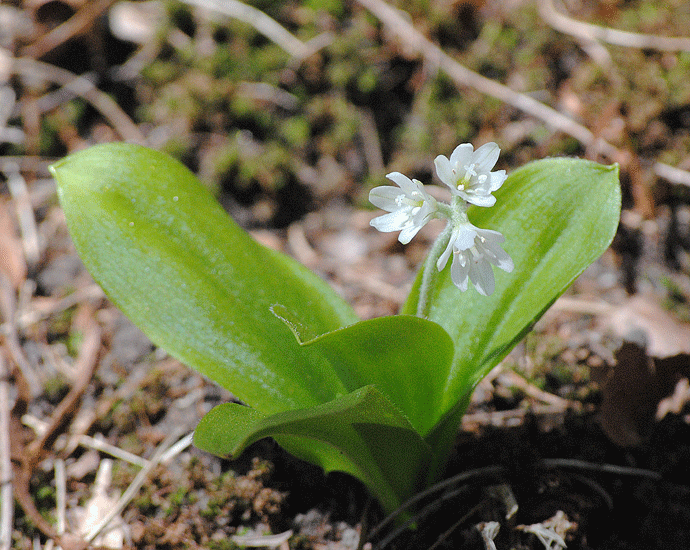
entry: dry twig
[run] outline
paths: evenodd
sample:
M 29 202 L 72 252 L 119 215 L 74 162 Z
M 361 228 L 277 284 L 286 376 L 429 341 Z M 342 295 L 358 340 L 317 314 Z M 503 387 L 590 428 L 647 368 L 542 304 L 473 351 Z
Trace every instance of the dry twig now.
M 63 459 L 59 458 L 54 461 L 54 471 L 56 491 L 56 529 L 59 535 L 64 535 L 66 528 L 66 501 L 67 499 L 65 461 Z
M 558 411 L 564 411 L 570 408 L 577 410 L 581 408 L 581 403 L 577 401 L 565 399 L 554 394 L 542 390 L 511 369 L 504 369 L 501 375 L 505 376 L 509 383 L 516 387 L 530 397 L 553 407 Z
M 76 95 L 86 100 L 108 120 L 119 135 L 125 140 L 135 143 L 144 144 L 146 139 L 137 126 L 112 98 L 102 92 L 91 82 L 85 78 L 64 69 L 26 57 L 12 58 L 9 52 L 0 49 L 0 62 L 2 57 L 7 58 L 14 72 L 24 76 L 29 76 L 57 84 L 64 87 Z
M 622 164 L 626 161 L 626 155 L 616 147 L 596 135 L 589 129 L 556 110 L 524 94 L 516 92 L 508 87 L 468 69 L 456 61 L 435 44 L 420 33 L 399 11 L 381 0 L 356 0 L 377 17 L 411 50 L 422 56 L 429 64 L 445 71 L 458 86 L 468 87 L 495 98 L 540 120 L 552 128 L 572 136 L 594 152 L 604 155 Z M 690 173 L 661 163 L 654 163 L 653 170 L 656 175 L 675 183 L 690 185 Z
M 95 20 L 102 15 L 115 0 L 98 0 L 94 2 L 85 2 L 79 10 L 71 17 L 66 21 L 45 34 L 33 43 L 27 46 L 23 49 L 22 54 L 30 58 L 40 58 L 57 47 L 61 44 L 78 35 L 83 34 L 91 28 Z
M 0 351 L 0 481 L 2 485 L 0 492 L 0 550 L 7 550 L 11 549 L 14 504 L 13 500 L 12 473 L 10 438 L 10 415 L 9 374 L 2 349 Z
M 288 31 L 276 21 L 260 10 L 254 7 L 235 0 L 183 0 L 186 4 L 194 5 L 238 19 L 252 26 L 259 32 L 281 47 L 294 58 L 301 60 L 308 57 L 326 44 L 330 39 L 329 34 L 320 35 L 308 43 L 304 43 Z
M 64 297 L 59 299 L 44 299 L 39 302 L 35 299 L 29 308 L 20 308 L 16 313 L 13 323 L 16 330 L 24 329 L 29 326 L 66 310 L 88 300 L 101 300 L 105 295 L 101 287 L 95 283 L 78 289 Z M 11 329 L 6 321 L 0 325 L 0 334 L 8 334 Z
M 662 51 L 683 51 L 690 52 L 690 38 L 682 37 L 670 37 L 622 31 L 579 21 L 568 16 L 557 10 L 553 0 L 537 0 L 539 12 L 544 20 L 555 29 L 563 33 L 588 41 L 604 42 L 609 44 L 632 48 L 647 49 Z
M 95 369 L 101 340 L 101 329 L 93 319 L 91 325 L 86 328 L 84 340 L 76 362 L 80 377 L 67 395 L 60 403 L 53 414 L 47 430 L 30 444 L 24 447 L 22 441 L 13 441 L 17 448 L 16 453 L 21 459 L 15 470 L 15 496 L 25 513 L 46 536 L 54 540 L 64 548 L 85 548 L 84 542 L 77 540 L 68 540 L 59 534 L 56 530 L 38 511 L 29 490 L 31 477 L 34 470 L 44 452 L 53 442 L 57 436 L 60 429 L 74 412 L 77 403 L 86 389 Z
M 2 168 L 7 180 L 7 185 L 14 202 L 19 223 L 24 253 L 26 261 L 30 266 L 35 266 L 38 262 L 40 258 L 40 251 L 37 226 L 26 182 L 24 178 L 20 173 L 18 164 L 10 162 L 4 162 Z
M 599 139 L 588 129 L 556 110 L 524 94 L 519 93 L 497 82 L 470 70 L 456 61 L 435 44 L 424 36 L 397 10 L 381 0 L 356 0 L 377 17 L 395 34 L 404 42 L 406 47 L 422 55 L 428 63 L 446 72 L 458 86 L 469 87 L 495 98 L 537 118 L 553 128 L 564 132 L 588 146 L 596 145 L 598 150 L 611 157 L 616 157 L 617 151 L 615 147 Z
M 102 520 L 99 524 L 94 527 L 85 537 L 85 541 L 88 543 L 94 540 L 111 521 L 124 510 L 127 505 L 143 485 L 152 469 L 159 464 L 166 453 L 173 443 L 180 435 L 176 433 L 172 433 L 161 443 L 147 465 L 140 471 L 125 491 L 117 503 Z M 185 441 L 188 446 L 191 442 L 187 435 Z M 179 446 L 175 446 L 178 453 L 182 450 Z
M 148 463 L 148 461 L 134 454 L 119 448 L 106 442 L 102 437 L 93 437 L 86 435 L 79 435 L 77 443 L 83 446 L 96 450 L 114 457 L 139 467 L 145 467 Z M 47 423 L 31 415 L 27 414 L 22 417 L 22 422 L 26 425 L 34 430 L 38 435 L 42 435 L 47 431 L 48 427 Z
M 66 397 L 62 400 L 53 413 L 47 428 L 44 433 L 29 446 L 28 466 L 32 469 L 39 460 L 41 455 L 54 441 L 59 434 L 60 430 L 74 413 L 77 405 L 87 388 L 92 378 L 97 365 L 97 360 L 101 343 L 101 330 L 98 324 L 93 319 L 86 329 L 82 345 L 75 363 L 75 370 L 78 374 L 78 379 L 68 393 Z
M 17 385 L 20 390 L 20 400 L 30 401 L 32 397 L 37 395 L 42 391 L 37 375 L 22 349 L 15 324 L 16 306 L 16 295 L 11 283 L 4 274 L 0 273 L 0 313 L 4 321 L 0 334 L 3 338 L 11 359 L 18 368 L 20 378 Z

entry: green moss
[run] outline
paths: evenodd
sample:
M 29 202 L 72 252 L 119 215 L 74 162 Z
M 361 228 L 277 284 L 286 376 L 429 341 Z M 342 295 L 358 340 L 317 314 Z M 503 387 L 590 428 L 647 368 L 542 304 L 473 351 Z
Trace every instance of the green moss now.
M 57 404 L 66 396 L 70 389 L 70 383 L 62 375 L 58 373 L 46 379 L 43 386 L 44 395 L 49 402 Z
M 205 547 L 209 550 L 236 550 L 242 548 L 235 543 L 229 538 L 226 539 L 210 541 Z

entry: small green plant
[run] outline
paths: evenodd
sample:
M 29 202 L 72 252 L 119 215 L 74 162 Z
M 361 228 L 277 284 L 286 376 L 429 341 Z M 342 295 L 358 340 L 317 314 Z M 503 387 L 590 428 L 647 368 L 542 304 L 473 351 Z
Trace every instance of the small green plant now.
M 363 321 L 325 282 L 289 257 L 259 245 L 229 218 L 210 194 L 182 164 L 159 152 L 128 144 L 106 144 L 70 155 L 52 167 L 72 238 L 87 268 L 111 298 L 157 345 L 234 393 L 245 405 L 225 403 L 208 412 L 195 431 L 195 445 L 217 455 L 235 457 L 249 444 L 270 436 L 292 454 L 326 469 L 347 472 L 363 481 L 387 511 L 440 478 L 473 388 L 512 348 L 575 278 L 607 248 L 616 230 L 621 206 L 617 167 L 568 158 L 538 160 L 510 173 L 492 170 L 500 151 L 494 143 L 476 149 L 461 144 L 449 157 L 436 158 L 437 176 L 452 190 L 451 204 L 436 201 L 421 183 L 396 172 L 388 176 L 396 185 L 372 189 L 371 201 L 389 212 L 371 222 L 382 231 L 400 231 L 399 241 L 407 243 L 430 218 L 443 218 L 449 222 L 427 258 L 399 315 Z

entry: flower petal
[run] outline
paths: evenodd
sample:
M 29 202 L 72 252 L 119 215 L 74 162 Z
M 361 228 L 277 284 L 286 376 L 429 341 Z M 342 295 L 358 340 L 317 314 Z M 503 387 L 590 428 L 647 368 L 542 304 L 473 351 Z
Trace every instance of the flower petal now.
M 500 188 L 503 184 L 507 178 L 506 171 L 504 170 L 500 170 L 498 171 L 489 173 L 489 187 L 488 185 L 490 191 L 494 191 Z
M 402 244 L 408 244 L 415 235 L 420 231 L 424 224 L 420 225 L 411 223 L 402 229 L 398 237 L 398 241 Z
M 492 195 L 483 195 L 474 193 L 470 193 L 459 191 L 458 194 L 466 201 L 477 206 L 488 207 L 492 206 L 496 203 L 496 198 Z
M 412 195 L 415 191 L 419 191 L 421 184 L 417 185 L 411 179 L 399 172 L 393 172 L 386 175 L 386 177 L 392 181 L 402 189 L 405 193 L 408 196 Z
M 438 176 L 441 181 L 452 189 L 455 189 L 455 181 L 456 177 L 452 170 L 451 163 L 447 157 L 440 155 L 435 158 L 434 162 L 436 170 Z
M 499 247 L 493 250 L 495 257 L 493 264 L 507 273 L 511 273 L 514 268 L 514 264 L 512 260 L 508 254 L 502 249 Z
M 453 168 L 459 168 L 461 171 L 465 165 L 469 165 L 473 159 L 473 147 L 470 143 L 465 143 L 457 146 L 452 153 L 450 157 L 450 163 Z
M 440 256 L 437 261 L 437 267 L 438 271 L 442 271 L 445 267 L 452 251 L 453 251 L 454 242 L 452 233 L 445 250 Z
M 461 253 L 459 253 L 454 256 L 451 268 L 451 281 L 463 292 L 467 290 L 468 286 L 469 263 L 466 257 Z
M 467 250 L 474 245 L 477 234 L 476 228 L 471 223 L 467 223 L 457 227 L 453 232 L 453 243 L 456 250 L 461 251 Z
M 403 210 L 397 210 L 395 211 L 375 218 L 370 221 L 370 225 L 381 232 L 390 232 L 402 230 L 409 221 L 409 216 L 407 211 Z
M 481 258 L 476 261 L 472 261 L 470 268 L 469 275 L 470 279 L 479 293 L 485 296 L 491 295 L 495 289 L 495 280 L 492 267 L 491 267 L 490 263 L 483 258 Z
M 498 231 L 486 229 L 475 228 L 478 235 L 490 243 L 495 244 L 499 244 L 505 242 L 505 238 L 503 234 Z
M 495 142 L 489 142 L 478 148 L 474 153 L 472 160 L 478 167 L 482 171 L 490 172 L 495 165 L 500 155 L 500 149 Z
M 433 218 L 437 211 L 437 201 L 426 192 L 422 183 L 417 180 L 412 180 L 399 172 L 391 172 L 386 176 L 392 181 L 397 184 L 398 188 L 391 186 L 381 186 L 370 190 L 369 200 L 376 206 L 390 213 L 376 218 L 369 223 L 376 229 L 383 232 L 402 231 L 397 240 L 406 245 L 428 221 Z
M 372 189 L 369 194 L 369 201 L 377 207 L 390 212 L 399 208 L 400 207 L 395 200 L 402 194 L 400 189 L 390 186 L 381 186 Z

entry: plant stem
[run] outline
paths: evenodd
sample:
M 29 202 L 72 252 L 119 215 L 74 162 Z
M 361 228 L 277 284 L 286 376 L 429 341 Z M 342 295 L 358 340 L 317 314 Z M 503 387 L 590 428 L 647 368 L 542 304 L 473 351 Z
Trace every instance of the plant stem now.
M 417 316 L 424 317 L 428 316 L 429 295 L 432 290 L 434 278 L 438 277 L 438 271 L 436 264 L 438 258 L 447 245 L 452 232 L 453 224 L 449 222 L 433 244 L 431 249 L 428 254 L 423 267 L 423 272 L 417 307 Z

